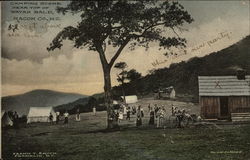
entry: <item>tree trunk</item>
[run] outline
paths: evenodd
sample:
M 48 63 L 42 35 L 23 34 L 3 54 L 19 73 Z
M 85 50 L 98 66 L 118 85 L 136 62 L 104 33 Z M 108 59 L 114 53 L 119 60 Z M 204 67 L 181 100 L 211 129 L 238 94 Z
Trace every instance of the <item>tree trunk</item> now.
M 116 114 L 114 110 L 112 99 L 111 88 L 111 82 L 110 73 L 110 69 L 106 68 L 104 68 L 104 87 L 105 101 L 105 105 L 107 108 L 107 129 L 111 129 L 118 128 L 118 120 Z
M 124 87 L 124 82 L 122 80 L 122 86 L 121 84 L 122 90 L 122 92 L 125 105 L 126 103 L 125 90 Z

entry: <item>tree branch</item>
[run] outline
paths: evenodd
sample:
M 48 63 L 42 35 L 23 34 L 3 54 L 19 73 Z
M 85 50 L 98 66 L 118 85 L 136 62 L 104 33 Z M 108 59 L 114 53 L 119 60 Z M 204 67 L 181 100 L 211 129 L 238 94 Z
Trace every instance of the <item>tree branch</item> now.
M 136 38 L 138 38 L 143 37 L 146 32 L 150 29 L 154 28 L 154 27 L 162 25 L 167 23 L 168 22 L 163 22 L 161 23 L 157 23 L 146 28 L 142 33 L 143 34 L 137 35 L 139 34 L 131 34 L 131 37 Z
M 96 48 L 97 52 L 98 50 L 99 55 L 103 68 L 106 68 L 108 65 L 108 63 L 104 52 L 101 44 L 97 42 L 94 42 L 94 44 Z
M 124 48 L 128 43 L 129 42 L 131 37 L 130 36 L 126 38 L 124 42 L 119 48 L 115 54 L 112 58 L 109 63 L 109 64 L 110 69 L 113 65 L 115 61 L 119 56 Z
M 178 38 L 180 38 L 179 34 L 175 31 L 173 27 L 170 27 L 174 33 L 175 33 Z

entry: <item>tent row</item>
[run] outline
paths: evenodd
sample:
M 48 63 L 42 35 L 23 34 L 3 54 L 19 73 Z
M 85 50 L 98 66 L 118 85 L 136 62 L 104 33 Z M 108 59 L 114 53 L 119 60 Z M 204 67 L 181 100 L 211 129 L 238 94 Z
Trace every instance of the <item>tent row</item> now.
M 51 121 L 49 119 L 50 114 L 52 114 L 54 123 L 56 120 L 56 113 L 53 107 L 30 107 L 27 117 L 27 123 L 40 122 L 47 122 Z M 3 127 L 8 126 L 13 126 L 13 122 L 9 116 L 7 112 L 3 111 L 2 112 L 2 125 Z M 136 95 L 125 96 L 125 100 L 127 104 L 136 103 L 138 100 Z

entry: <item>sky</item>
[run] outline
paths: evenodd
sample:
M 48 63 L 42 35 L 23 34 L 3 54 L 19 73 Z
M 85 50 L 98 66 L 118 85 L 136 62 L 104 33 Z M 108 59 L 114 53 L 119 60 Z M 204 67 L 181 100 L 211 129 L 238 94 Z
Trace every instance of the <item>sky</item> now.
M 32 1 L 17 1 L 15 2 L 1 2 L 1 21 L 2 25 L 1 32 L 2 36 L 1 43 L 1 86 L 2 96 L 15 95 L 30 91 L 36 89 L 47 89 L 65 92 L 78 93 L 86 95 L 103 92 L 103 75 L 98 53 L 84 49 L 74 49 L 70 41 L 65 41 L 62 49 L 49 52 L 46 49 L 55 36 L 65 27 L 71 25 L 75 26 L 80 19 L 78 15 L 62 15 L 58 14 L 53 10 L 57 6 L 64 6 L 69 2 L 46 1 L 42 2 Z M 148 74 L 150 70 L 169 66 L 172 63 L 184 61 L 196 56 L 200 57 L 225 48 L 237 42 L 250 34 L 250 13 L 249 1 L 245 0 L 239 1 L 179 1 L 195 20 L 192 24 L 183 26 L 189 31 L 177 33 L 182 37 L 187 38 L 187 43 L 186 54 L 180 54 L 176 57 L 168 57 L 164 56 L 165 50 L 158 50 L 158 44 L 151 44 L 148 50 L 138 47 L 131 52 L 127 47 L 123 50 L 122 55 L 118 58 L 116 62 L 125 61 L 131 70 L 133 68 L 144 75 Z M 118 84 L 116 78 L 117 70 L 113 68 L 111 74 L 113 86 Z M 113 51 L 111 48 L 107 54 L 108 60 L 112 55 Z M 182 53 L 182 50 L 174 50 L 175 52 Z M 15 24 L 18 24 L 18 30 L 15 30 Z M 35 15 L 33 10 L 45 12 L 37 12 Z

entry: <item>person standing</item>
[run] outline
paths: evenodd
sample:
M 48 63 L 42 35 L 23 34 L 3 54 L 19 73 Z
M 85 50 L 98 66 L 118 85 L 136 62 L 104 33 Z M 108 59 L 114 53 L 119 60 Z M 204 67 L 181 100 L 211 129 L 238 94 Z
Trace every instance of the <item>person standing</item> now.
M 79 107 L 76 112 L 76 121 L 78 121 L 79 123 L 80 119 L 80 112 Z
M 153 108 L 151 108 L 150 111 L 150 116 L 149 125 L 154 125 L 155 117 L 155 113 Z
M 164 126 L 163 125 L 164 112 L 162 108 L 160 106 L 159 109 L 157 113 L 157 128 Z
M 119 124 L 123 119 L 123 110 L 124 109 L 120 108 L 119 113 L 118 120 L 119 118 Z
M 182 112 L 179 110 L 178 109 L 176 116 L 177 116 L 178 126 L 176 127 L 181 128 L 182 127 L 181 122 L 182 124 L 183 116 L 183 112 Z
M 142 125 L 142 116 L 141 107 L 139 104 L 137 111 L 136 118 L 137 116 L 136 121 L 136 126 L 138 127 Z
M 136 113 L 136 109 L 135 106 L 132 106 L 132 114 L 134 115 Z
M 64 122 L 64 124 L 67 124 L 68 123 L 68 119 L 69 113 L 66 111 L 64 114 L 64 119 L 65 117 Z
M 18 125 L 19 121 L 19 117 L 16 111 L 15 110 L 13 117 L 13 124 L 14 128 L 17 128 L 15 129 L 19 128 L 19 123 Z
M 60 116 L 60 112 L 58 110 L 56 113 L 56 124 L 60 123 L 59 122 Z
M 151 109 L 150 102 L 148 105 L 148 111 L 150 114 Z
M 127 113 L 127 107 L 124 103 L 122 106 L 123 110 L 123 114 L 126 115 Z
M 155 113 L 156 115 L 159 109 L 159 108 L 156 103 L 154 107 Z
M 144 115 L 144 111 L 142 107 L 141 109 L 141 116 L 143 119 Z
M 97 107 L 93 106 L 93 115 L 96 116 L 96 108 Z
M 163 105 L 159 112 L 159 127 L 163 127 L 164 117 L 165 112 L 164 109 L 165 111 L 164 107 Z
M 51 112 L 50 113 L 49 117 L 49 121 L 52 125 L 53 123 L 53 116 Z
M 172 108 L 171 106 L 172 110 L 172 115 L 174 116 L 177 112 L 177 107 L 175 107 L 172 103 Z
M 130 114 L 131 110 L 130 106 L 126 106 L 128 107 L 127 110 L 127 115 L 126 120 L 130 120 Z

